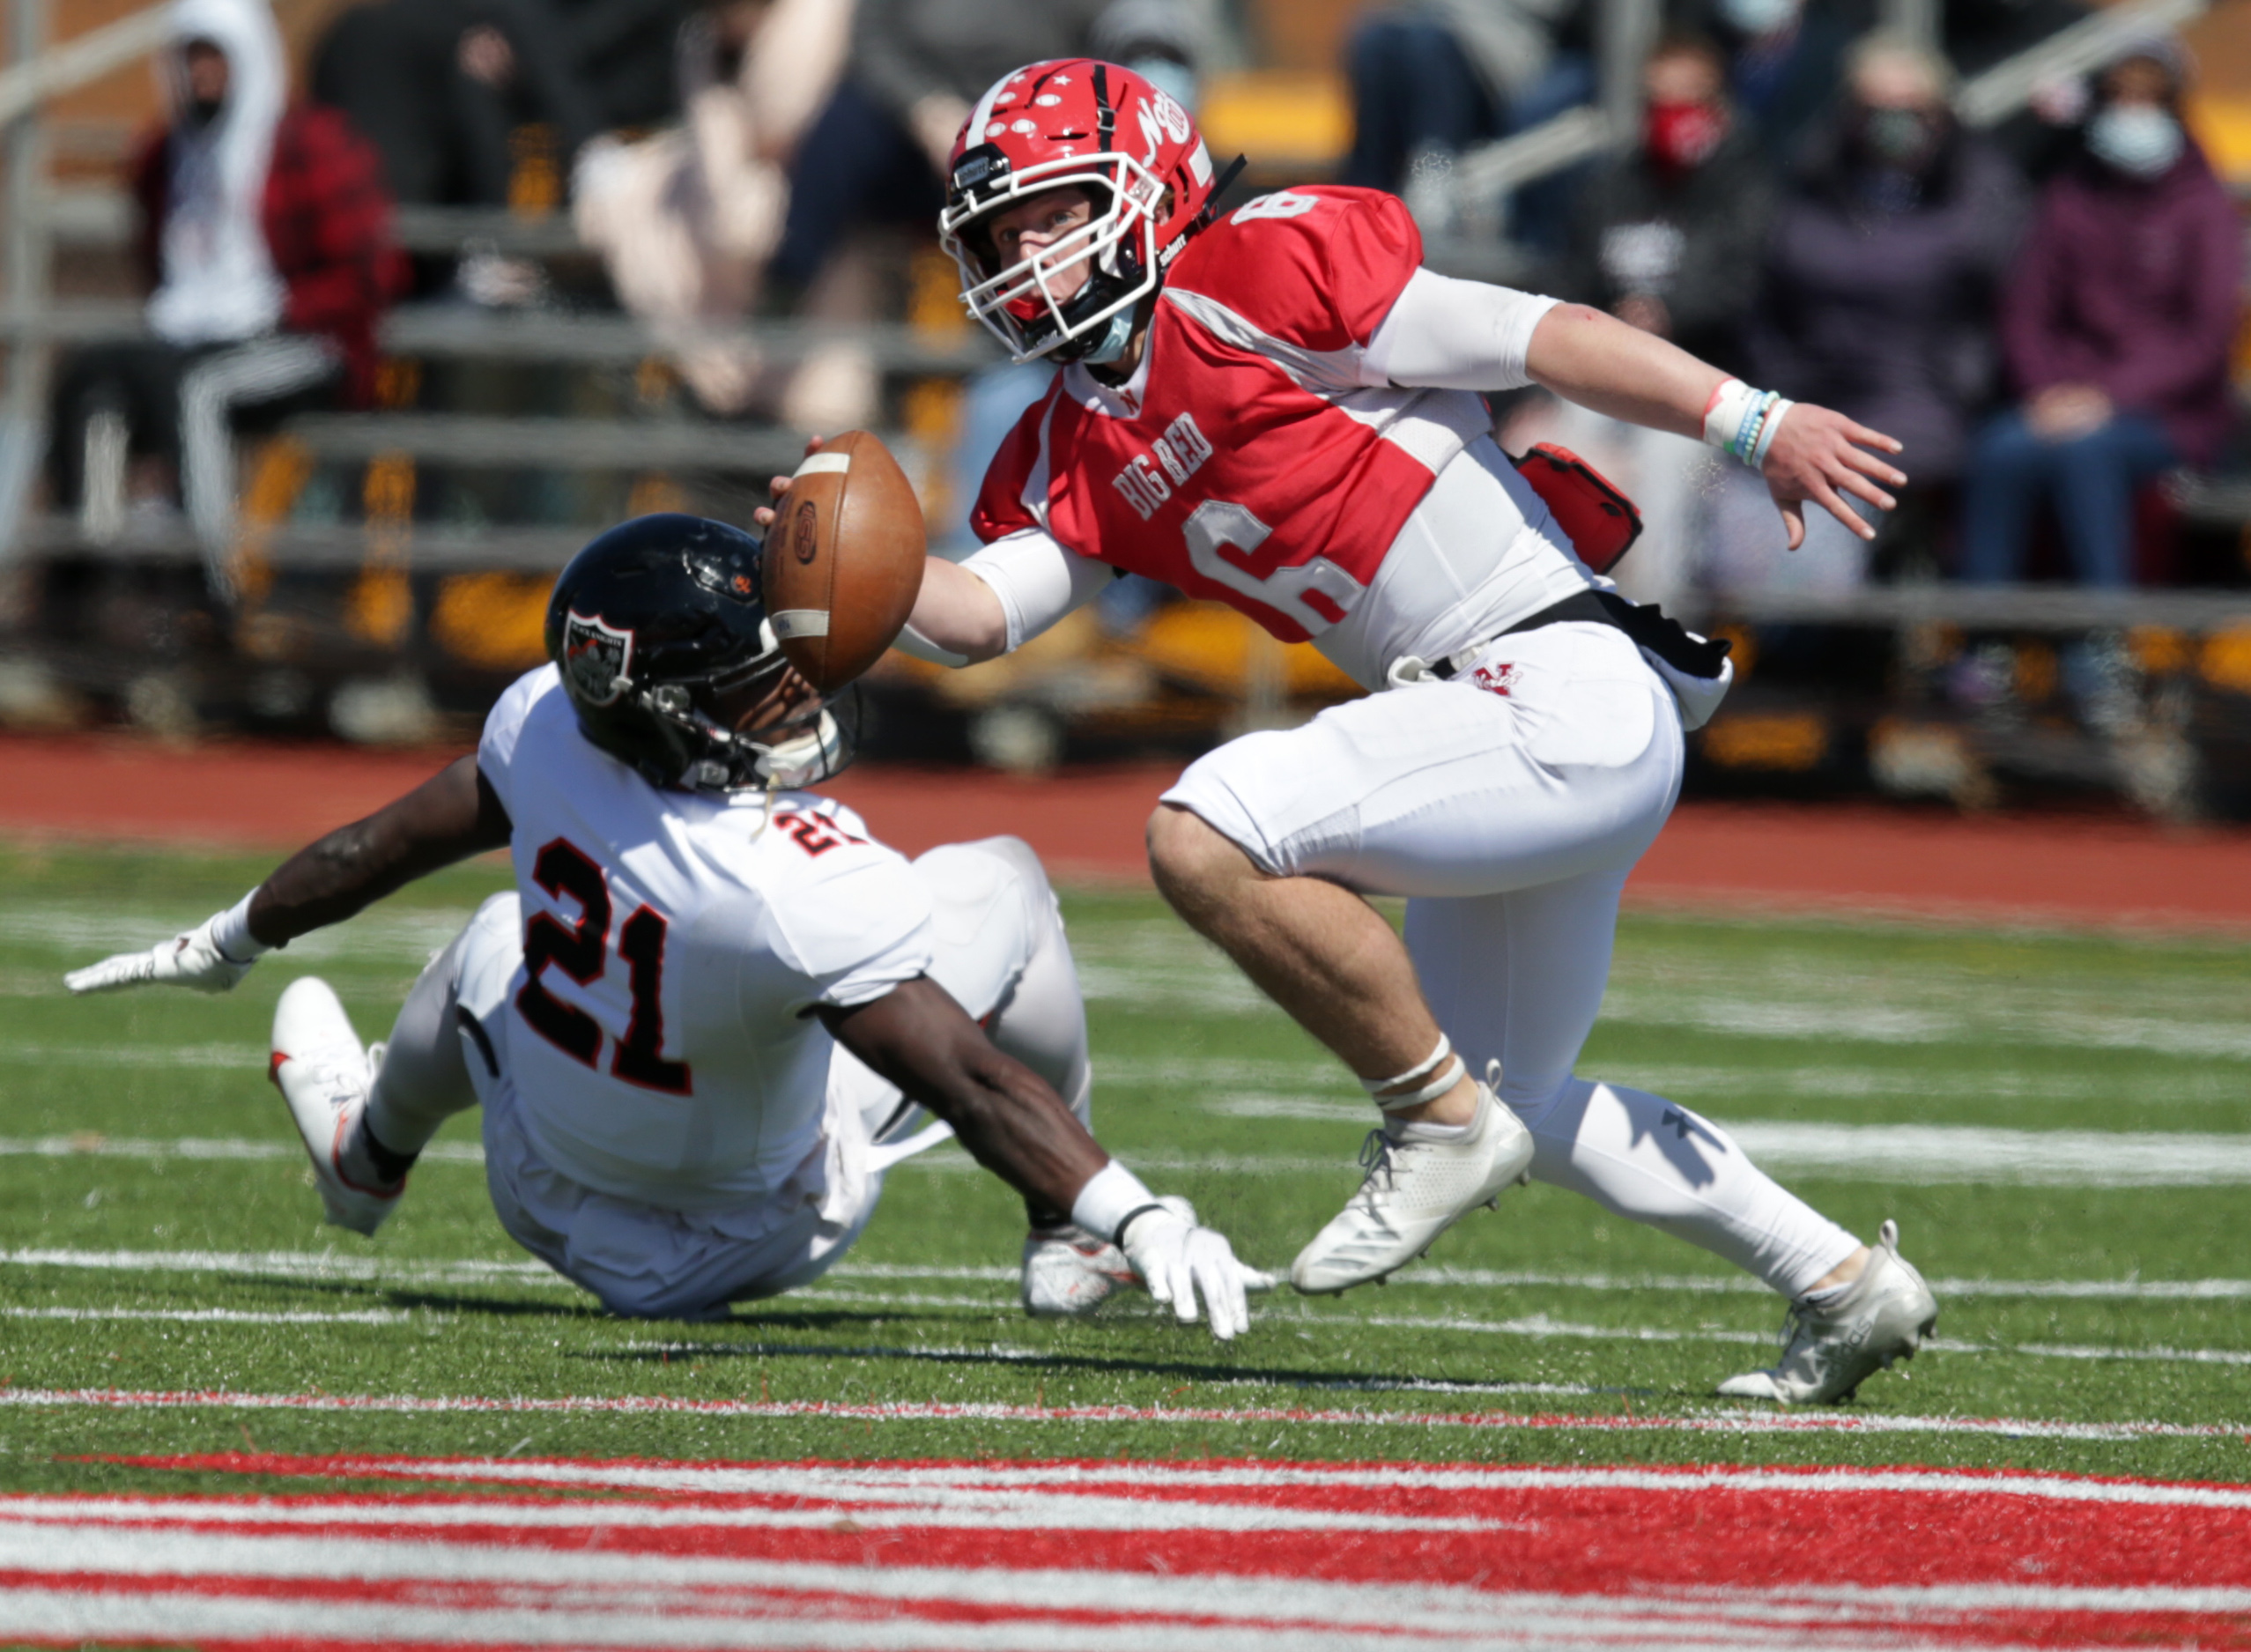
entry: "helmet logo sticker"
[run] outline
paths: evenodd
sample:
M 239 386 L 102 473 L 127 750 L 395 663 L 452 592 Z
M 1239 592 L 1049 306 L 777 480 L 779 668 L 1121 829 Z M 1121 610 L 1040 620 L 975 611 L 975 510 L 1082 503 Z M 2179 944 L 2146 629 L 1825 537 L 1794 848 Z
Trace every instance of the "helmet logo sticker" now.
M 574 610 L 568 613 L 565 628 L 563 668 L 577 697 L 582 703 L 603 707 L 616 702 L 627 685 L 634 637 L 633 631 L 610 626 L 599 617 L 588 617 Z

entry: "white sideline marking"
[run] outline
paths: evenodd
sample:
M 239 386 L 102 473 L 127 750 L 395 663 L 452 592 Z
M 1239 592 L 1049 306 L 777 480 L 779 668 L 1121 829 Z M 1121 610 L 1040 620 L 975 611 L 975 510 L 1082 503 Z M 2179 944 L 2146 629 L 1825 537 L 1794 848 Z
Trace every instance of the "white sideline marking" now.
M 2043 1131 L 1949 1126 L 1838 1124 L 1722 1120 L 1745 1152 L 1772 1172 L 1860 1182 L 2121 1188 L 2251 1185 L 2251 1135 L 2178 1132 Z M 295 1159 L 301 1150 L 292 1142 L 268 1139 L 112 1137 L 93 1132 L 0 1138 L 0 1156 L 262 1160 Z M 1352 1167 L 1341 1153 L 1334 1158 L 1230 1154 L 1134 1154 L 1134 1167 L 1151 1172 L 1348 1176 Z M 902 1167 L 949 1174 L 985 1174 L 963 1151 L 942 1148 L 910 1159 Z M 476 1142 L 446 1142 L 426 1148 L 421 1162 L 482 1165 L 483 1149 Z M 1320 1100 L 1318 1116 L 1363 1120 L 1368 1109 Z M 1262 1108 L 1275 1098 L 1248 1098 Z
M 2157 1421 L 2077 1423 L 2042 1420 L 1699 1408 L 1674 1415 L 1531 1415 L 1495 1411 L 1439 1412 L 1241 1408 L 1029 1407 L 996 1404 L 883 1404 L 689 1399 L 665 1396 L 533 1397 L 466 1396 L 343 1396 L 330 1394 L 35 1389 L 0 1388 L 0 1405 L 51 1408 L 347 1412 L 420 1414 L 656 1414 L 883 1421 L 1061 1424 L 1079 1429 L 1088 1423 L 1228 1424 L 1766 1434 L 1840 1433 L 1993 1436 L 2110 1442 L 2151 1438 L 2240 1439 L 2251 1443 L 2251 1424 L 2184 1424 Z
M 1864 1125 L 1720 1119 L 1747 1155 L 1770 1172 L 1856 1181 L 2116 1188 L 2251 1184 L 2251 1136 L 2207 1133 L 2028 1130 L 1966 1126 Z M 1204 1104 L 1206 1111 L 1227 1116 L 1366 1122 L 1371 1110 L 1364 1104 L 1315 1096 L 1252 1093 L 1218 1098 Z M 1134 1163 L 1151 1168 L 1195 1168 L 1195 1160 L 1174 1167 L 1138 1155 Z
M 152 1251 L 27 1248 L 0 1251 L 0 1264 L 150 1272 L 207 1271 L 254 1276 L 417 1282 L 541 1284 L 575 1289 L 542 1263 L 528 1260 L 392 1258 L 377 1253 L 185 1250 Z M 1599 1293 L 1633 1292 L 1773 1296 L 1766 1286 L 1748 1276 L 1570 1273 L 1423 1265 L 1403 1270 L 1389 1281 L 1392 1287 L 1551 1288 Z M 1934 1278 L 1933 1292 L 1944 1298 L 2222 1300 L 2251 1299 L 2251 1279 L 1997 1279 Z M 1011 1266 L 892 1263 L 846 1260 L 823 1278 L 1016 1284 L 1019 1270 Z
M 258 1138 L 165 1138 L 112 1137 L 100 1132 L 72 1132 L 34 1137 L 0 1137 L 0 1157 L 108 1158 L 163 1162 L 170 1159 L 259 1161 L 300 1159 L 305 1149 L 296 1141 Z M 485 1155 L 477 1143 L 433 1143 L 424 1149 L 418 1162 L 482 1165 Z
M 178 1310 L 122 1308 L 0 1307 L 0 1317 L 27 1320 L 88 1321 L 142 1321 L 187 1323 L 318 1324 L 392 1324 L 410 1322 L 414 1315 L 403 1310 L 324 1311 L 204 1309 Z
M 1264 1462 L 1215 1463 L 1137 1461 L 967 1463 L 762 1463 L 609 1462 L 546 1458 L 397 1457 L 369 1455 L 325 1462 L 323 1478 L 389 1477 L 458 1482 L 479 1480 L 712 1496 L 820 1499 L 833 1501 L 958 1503 L 1049 1487 L 1077 1493 L 1090 1487 L 1147 1487 L 1208 1492 L 1339 1488 L 1372 1491 L 1625 1490 L 1688 1493 L 1718 1489 L 1770 1493 L 1962 1493 L 2069 1502 L 2251 1509 L 2251 1487 L 1970 1469 L 1736 1466 L 1562 1466 Z M 263 1523 L 266 1515 L 233 1499 L 151 1500 L 137 1497 L 113 1499 L 92 1516 L 85 1500 L 54 1500 L 55 1516 L 154 1521 L 186 1511 L 188 1516 Z M 307 1506 L 300 1518 L 318 1523 L 320 1509 Z
M 246 1277 L 396 1283 L 473 1285 L 544 1285 L 574 1291 L 579 1288 L 535 1261 L 441 1260 L 425 1263 L 412 1260 L 392 1261 L 377 1254 L 272 1252 L 79 1250 L 26 1248 L 0 1252 L 0 1264 L 130 1272 L 212 1272 Z

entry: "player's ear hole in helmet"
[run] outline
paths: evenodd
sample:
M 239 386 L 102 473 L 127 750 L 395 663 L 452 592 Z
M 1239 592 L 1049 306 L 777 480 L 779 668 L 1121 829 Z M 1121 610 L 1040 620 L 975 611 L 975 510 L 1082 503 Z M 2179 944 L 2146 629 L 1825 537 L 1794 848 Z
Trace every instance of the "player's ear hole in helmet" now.
M 732 525 L 667 512 L 635 518 L 603 532 L 576 554 L 558 580 L 546 615 L 545 644 L 586 739 L 660 788 L 716 792 L 782 789 L 816 783 L 843 768 L 852 755 L 858 719 L 856 692 L 826 702 L 790 668 L 772 630 L 763 600 L 760 540 Z

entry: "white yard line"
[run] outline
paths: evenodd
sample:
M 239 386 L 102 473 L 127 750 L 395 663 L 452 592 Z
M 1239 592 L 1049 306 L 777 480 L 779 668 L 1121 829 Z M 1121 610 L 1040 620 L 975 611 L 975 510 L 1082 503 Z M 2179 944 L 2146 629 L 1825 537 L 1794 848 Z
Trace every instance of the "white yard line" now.
M 74 1322 L 113 1321 L 236 1324 L 359 1324 L 380 1325 L 408 1322 L 416 1316 L 404 1310 L 320 1311 L 207 1309 L 157 1309 L 130 1308 L 24 1307 L 0 1307 L 0 1318 Z
M 916 1403 L 857 1404 L 811 1401 L 697 1400 L 664 1396 L 450 1396 L 36 1389 L 0 1388 L 0 1406 L 76 1409 L 345 1412 L 390 1414 L 656 1414 L 883 1421 L 1061 1424 L 1075 1428 L 1105 1422 L 1217 1426 L 1235 1424 L 1760 1434 L 1844 1433 L 1966 1435 L 2111 1442 L 2151 1438 L 2251 1439 L 2251 1424 L 2189 1424 L 2157 1421 L 2077 1423 L 2046 1420 L 1697 1408 L 1674 1415 L 1533 1415 L 1492 1411 L 1439 1412 L 1244 1408 L 1093 1406 L 1055 1408 L 987 1404 Z
M 536 1261 L 396 1257 L 369 1252 L 159 1250 L 22 1248 L 0 1251 L 0 1264 L 127 1272 L 211 1272 L 247 1276 L 418 1283 L 510 1283 L 566 1286 L 568 1283 Z M 1763 1284 L 1743 1275 L 1615 1274 L 1422 1266 L 1410 1267 L 1391 1277 L 1390 1287 L 1573 1290 L 1601 1293 L 1625 1292 L 1773 1296 Z M 2251 1300 L 2251 1279 L 2218 1278 L 2180 1280 L 1981 1278 L 1934 1279 L 1931 1287 L 1942 1298 L 2220 1300 Z M 827 1279 L 974 1282 L 1014 1286 L 1019 1271 L 1011 1266 L 877 1263 L 847 1259 L 823 1277 Z
M 1749 1120 L 1722 1122 L 1746 1152 L 1768 1170 L 1791 1175 L 1907 1184 L 1969 1183 L 2099 1188 L 2232 1186 L 2251 1184 L 2251 1134 L 2010 1130 L 1967 1126 L 1858 1125 Z M 114 1138 L 96 1131 L 0 1139 L 0 1156 L 221 1160 L 294 1159 L 301 1150 L 286 1138 Z M 1334 1157 L 1243 1154 L 1129 1154 L 1135 1167 L 1150 1172 L 1325 1175 L 1345 1182 L 1352 1169 L 1342 1152 Z M 1307 1108 L 1312 1116 L 1358 1122 L 1366 1111 L 1317 1098 L 1251 1096 L 1214 1107 Z M 901 1167 L 949 1174 L 985 1174 L 959 1148 L 943 1147 L 907 1160 Z M 482 1164 L 482 1147 L 472 1140 L 433 1144 L 422 1156 L 427 1164 Z

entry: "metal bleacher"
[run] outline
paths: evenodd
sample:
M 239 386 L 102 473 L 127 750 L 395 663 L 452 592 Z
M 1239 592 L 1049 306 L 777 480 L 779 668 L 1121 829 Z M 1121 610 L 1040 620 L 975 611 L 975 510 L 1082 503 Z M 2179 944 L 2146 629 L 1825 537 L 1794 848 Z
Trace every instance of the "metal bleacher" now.
M 8 382 L 0 413 L 0 578 L 12 561 L 185 564 L 209 558 L 178 522 L 126 521 L 92 538 L 78 518 L 21 511 L 51 356 L 70 346 L 141 334 L 137 306 L 52 297 L 56 256 L 114 256 L 132 233 L 131 206 L 115 189 L 53 187 L 39 115 L 43 99 L 144 54 L 155 41 L 153 9 L 46 51 L 41 0 L 14 0 L 13 67 L 0 70 L 0 131 L 7 139 L 7 292 L 0 319 Z M 769 474 L 795 468 L 803 435 L 781 425 L 707 419 L 684 412 L 678 400 L 614 396 L 529 397 L 542 411 L 443 411 L 445 397 L 401 398 L 373 413 L 297 415 L 279 430 L 300 460 L 338 478 L 405 464 L 435 475 L 608 477 L 706 486 L 745 509 Z M 655 328 L 603 307 L 492 309 L 454 301 L 407 305 L 388 316 L 379 340 L 386 358 L 421 372 L 544 383 L 629 380 L 685 347 L 723 344 L 780 369 L 847 348 L 896 388 L 962 381 L 1002 359 L 981 334 L 956 315 L 951 324 L 763 322 L 701 331 Z M 1828 595 L 1776 589 L 1710 593 L 1705 624 L 1856 626 L 1903 637 L 1932 628 L 2053 637 L 2142 628 L 2200 640 L 2251 624 L 2251 590 L 2148 589 L 2120 593 L 2034 585 L 1980 589 L 1899 583 Z M 1596 44 L 1602 88 L 1597 102 L 1459 159 L 1452 176 L 1455 232 L 1430 239 L 1429 261 L 1446 272 L 1489 279 L 1523 279 L 1526 260 L 1497 233 L 1507 196 L 1533 181 L 1623 145 L 1636 130 L 1639 67 L 1658 28 L 1660 0 L 1598 0 Z M 434 575 L 552 574 L 582 541 L 592 524 L 544 510 L 524 521 L 407 511 L 383 519 L 284 508 L 246 529 L 246 549 L 269 568 L 330 578 L 374 569 Z M 2202 12 L 2208 0 L 2120 0 L 2038 46 L 1965 82 L 1957 93 L 1964 121 L 1989 127 L 2018 111 L 2047 78 L 2099 66 L 2138 30 L 2177 26 Z M 475 248 L 566 268 L 587 260 L 566 217 L 411 206 L 396 216 L 397 242 L 411 253 L 442 259 Z M 2168 481 L 2168 501 L 2183 522 L 2236 529 L 2251 522 L 2251 479 L 2184 475 Z M 1234 680 L 1249 725 L 1274 714 L 1284 667 L 1253 638 Z M 1886 27 L 1933 39 L 1940 0 L 1879 0 Z M 927 411 L 915 430 L 878 433 L 935 465 L 950 434 L 929 427 Z

